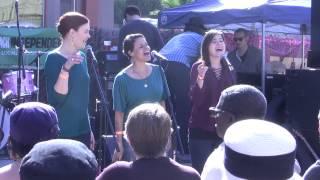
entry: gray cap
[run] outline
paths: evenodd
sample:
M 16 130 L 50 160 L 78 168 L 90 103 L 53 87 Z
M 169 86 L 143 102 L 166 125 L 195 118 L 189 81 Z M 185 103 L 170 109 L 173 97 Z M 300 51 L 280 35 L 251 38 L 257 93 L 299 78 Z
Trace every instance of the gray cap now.
M 76 179 L 79 180 L 94 180 L 98 172 L 98 165 L 94 154 L 82 143 L 78 141 L 65 139 L 56 139 L 42 142 L 36 144 L 33 148 L 23 159 L 21 164 L 20 171 L 21 180 L 64 180 Z

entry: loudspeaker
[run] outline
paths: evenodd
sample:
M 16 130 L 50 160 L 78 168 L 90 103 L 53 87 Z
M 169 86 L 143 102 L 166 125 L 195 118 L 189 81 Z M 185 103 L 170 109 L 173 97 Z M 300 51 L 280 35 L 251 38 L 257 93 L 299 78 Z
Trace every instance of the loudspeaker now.
M 320 107 L 320 83 L 317 81 L 320 77 L 320 70 L 287 70 L 286 75 L 286 81 L 287 91 L 286 96 L 288 117 L 289 121 L 293 127 L 302 133 L 303 135 L 315 150 L 316 152 L 320 152 L 319 141 L 318 125 L 318 121 L 317 117 Z
M 307 66 L 313 68 L 320 68 L 320 51 L 309 51 L 308 54 L 307 62 Z
M 99 51 L 96 56 L 99 63 L 99 68 L 101 72 L 104 72 L 110 74 L 117 74 L 123 68 L 121 63 L 117 58 L 117 52 L 115 51 Z

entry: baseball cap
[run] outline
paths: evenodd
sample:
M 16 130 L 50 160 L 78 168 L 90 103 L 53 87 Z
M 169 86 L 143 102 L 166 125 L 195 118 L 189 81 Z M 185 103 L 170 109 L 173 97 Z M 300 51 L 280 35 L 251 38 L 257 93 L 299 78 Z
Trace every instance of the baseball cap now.
M 43 103 L 37 102 L 26 102 L 28 103 L 23 103 L 16 106 L 13 110 L 10 115 L 10 138 L 21 144 L 27 145 L 31 145 L 35 144 L 40 141 L 51 139 L 57 137 L 59 132 L 58 121 L 57 115 L 55 109 L 51 106 Z

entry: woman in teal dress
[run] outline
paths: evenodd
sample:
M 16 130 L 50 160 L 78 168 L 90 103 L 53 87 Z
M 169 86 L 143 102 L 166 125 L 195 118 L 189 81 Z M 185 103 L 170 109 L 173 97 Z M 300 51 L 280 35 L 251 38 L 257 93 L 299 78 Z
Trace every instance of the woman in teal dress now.
M 113 161 L 122 160 L 130 160 L 123 156 L 125 155 L 124 150 L 125 150 L 123 140 L 123 129 L 126 118 L 131 109 L 143 103 L 149 102 L 154 103 L 158 102 L 165 107 L 165 99 L 168 99 L 169 93 L 166 79 L 164 75 L 163 70 L 160 66 L 148 63 L 147 62 L 151 60 L 150 48 L 145 38 L 142 34 L 131 34 L 126 36 L 123 42 L 123 53 L 131 59 L 131 64 L 118 73 L 115 79 L 113 89 L 113 107 L 115 111 L 115 121 L 116 139 L 120 149 L 120 152 L 115 152 L 113 156 Z
M 50 52 L 47 57 L 44 71 L 45 73 L 48 103 L 55 108 L 59 119 L 59 124 L 61 131 L 60 138 L 65 138 L 77 140 L 82 142 L 93 149 L 94 145 L 94 138 L 91 130 L 88 113 L 89 95 L 89 76 L 87 68 L 87 64 L 85 54 L 80 51 L 80 50 L 85 48 L 87 40 L 90 38 L 89 30 L 90 31 L 89 19 L 85 16 L 76 12 L 68 12 L 60 17 L 57 25 L 57 29 L 62 38 L 62 43 L 58 48 Z

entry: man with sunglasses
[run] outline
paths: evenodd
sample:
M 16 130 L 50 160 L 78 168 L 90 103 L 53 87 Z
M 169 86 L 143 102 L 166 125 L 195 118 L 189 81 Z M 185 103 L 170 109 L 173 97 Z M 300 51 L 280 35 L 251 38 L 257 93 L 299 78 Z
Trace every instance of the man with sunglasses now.
M 262 54 L 261 50 L 255 47 L 251 46 L 248 45 L 249 38 L 249 34 L 248 30 L 242 28 L 238 28 L 234 33 L 234 39 L 233 39 L 236 45 L 236 49 L 228 53 L 228 59 L 235 69 L 236 72 L 245 73 L 252 73 L 259 74 L 261 73 L 262 61 Z
M 258 89 L 253 86 L 249 85 L 240 84 L 229 87 L 222 91 L 218 103 L 216 107 L 210 107 L 209 112 L 212 119 L 213 123 L 215 123 L 216 131 L 219 137 L 223 138 L 226 131 L 229 126 L 238 121 L 248 119 L 262 119 L 265 117 L 267 108 L 267 102 L 265 96 Z M 201 176 L 201 180 L 212 179 L 220 179 L 219 173 L 216 166 L 222 161 L 223 163 L 224 151 L 224 143 L 221 143 L 218 148 L 213 151 L 208 158 L 204 166 Z

